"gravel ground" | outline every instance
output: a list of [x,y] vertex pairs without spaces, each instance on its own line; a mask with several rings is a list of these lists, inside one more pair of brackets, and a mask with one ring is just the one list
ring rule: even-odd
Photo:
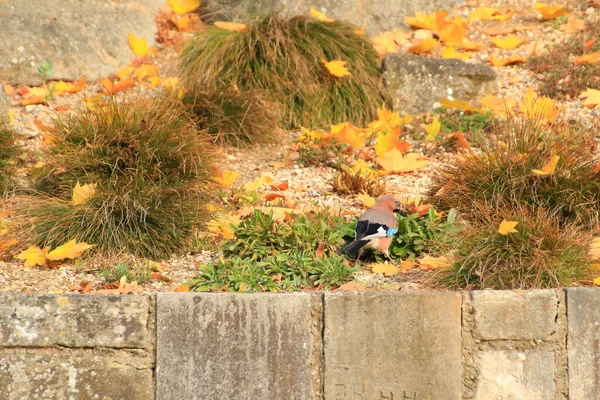
[[[289,181],[289,189],[283,192],[286,197],[294,201],[299,208],[321,206],[327,206],[351,216],[363,211],[362,201],[355,196],[339,196],[333,193],[330,183],[334,173],[334,169],[321,167],[302,167],[293,158],[290,166],[280,167],[275,164],[284,160],[293,141],[294,133],[285,134],[281,144],[244,149],[223,149],[222,170],[231,169],[241,173],[236,183],[242,184],[250,181],[263,174],[270,174],[276,182]],[[563,40],[568,36],[549,23],[541,23],[537,13],[531,10],[535,2],[519,0],[483,2],[479,0],[468,1],[455,12],[459,15],[467,15],[474,7],[485,6],[517,9],[515,14],[508,22],[480,21],[470,24],[468,35],[471,41],[485,43],[483,51],[472,53],[473,62],[488,63],[489,57],[528,56],[533,42],[537,41],[538,53],[549,46]],[[92,261],[74,265],[62,265],[56,269],[38,268],[26,268],[19,262],[0,262],[0,291],[47,293],[77,292],[89,282],[92,292],[103,289],[107,283],[100,273],[100,264]],[[23,166],[27,167],[36,162],[35,155],[45,136],[44,126],[59,114],[68,113],[78,109],[84,99],[98,95],[101,91],[99,84],[92,84],[79,93],[51,99],[48,105],[19,106],[19,95],[13,95],[10,110],[14,126],[20,135],[19,140],[28,150]],[[444,163],[451,162],[457,154],[446,152],[443,147],[426,146],[413,140],[412,149],[421,150],[431,158],[428,167],[419,173],[402,175],[392,175],[385,178],[389,193],[396,195],[401,199],[422,198],[429,188],[431,173]],[[163,280],[154,279],[141,285],[145,292],[171,291],[196,274],[198,265],[210,260],[212,254],[204,252],[167,261],[161,275]],[[387,278],[363,269],[356,275],[356,280],[367,288],[413,290],[426,290],[431,288],[423,271],[417,270]],[[498,96],[520,98],[522,92],[529,87],[536,88],[538,81],[535,74],[519,66],[497,68],[499,89]],[[494,25],[511,26],[532,26],[533,28],[515,34],[526,39],[529,43],[508,51],[491,47],[489,36],[483,33],[483,29]],[[584,126],[589,126],[598,121],[597,110],[584,109],[579,100],[561,102],[566,118]],[[578,10],[588,23],[599,23],[599,8],[587,7],[584,3],[570,1],[568,5],[571,10]],[[164,71],[175,71],[176,52],[171,46],[162,49],[156,63]],[[131,92],[144,96],[152,94],[152,88],[139,87]],[[23,167],[23,174],[27,175],[27,169]]]

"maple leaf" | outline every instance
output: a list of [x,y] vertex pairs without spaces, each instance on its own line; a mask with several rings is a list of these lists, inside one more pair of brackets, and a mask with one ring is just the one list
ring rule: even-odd
[[84,203],[95,195],[96,184],[87,184],[81,185],[77,182],[73,190],[72,199],[71,204],[76,206]]
[[174,292],[190,292],[190,288],[189,285],[185,284],[182,284],[178,286],[174,289]]
[[541,14],[544,20],[550,20],[555,19],[561,16],[569,14],[569,10],[564,8],[564,4],[551,5],[543,3],[535,3],[535,7],[537,11]]
[[464,148],[469,149],[470,145],[466,139],[465,140],[464,134],[463,132],[459,130],[454,132],[446,137],[446,139],[455,139],[458,146]]
[[437,11],[431,14],[427,14],[423,12],[417,11],[414,17],[406,16],[405,21],[411,28],[420,29],[426,29],[434,31],[439,31],[449,22],[447,18],[448,14],[446,11]]
[[475,9],[469,15],[469,20],[471,21],[482,20],[489,20],[500,11],[498,8],[484,7],[479,7]]
[[483,43],[477,43],[471,42],[465,39],[462,43],[454,45],[458,48],[465,51],[480,51],[483,47]]
[[375,264],[370,264],[369,266],[374,273],[378,273],[383,274],[386,276],[391,276],[399,273],[400,269],[396,266],[392,264],[386,263],[373,263]]
[[565,33],[569,34],[576,33],[583,31],[586,27],[585,21],[574,14],[570,14],[565,24],[560,25],[559,29]]
[[364,286],[359,283],[355,281],[351,281],[344,284],[338,287],[338,290],[349,291],[358,291],[367,290]]
[[418,54],[427,53],[431,52],[438,47],[439,42],[434,38],[428,38],[430,39],[419,40],[415,40],[412,45],[407,51],[407,53],[412,54]]
[[471,113],[482,113],[482,110],[473,106],[469,103],[464,101],[456,100],[451,100],[447,98],[438,101],[443,107],[448,109],[451,108],[458,108],[464,111]]
[[129,33],[128,38],[129,45],[135,55],[142,57],[145,57],[149,51],[149,47],[145,38],[143,37],[137,38],[133,33]]
[[495,115],[502,118],[506,118],[510,114],[510,110],[512,110],[517,104],[517,100],[513,98],[507,98],[501,99],[491,94],[489,94],[481,98],[480,102],[482,106],[482,111],[491,111]]
[[228,187],[239,177],[240,173],[232,170],[224,170],[219,177],[213,179],[217,182],[217,183],[225,187]]
[[106,78],[102,78],[101,82],[103,89],[103,93],[108,96],[127,90],[127,89],[135,87],[135,81],[130,78],[122,79],[115,83],[112,79]]
[[579,95],[579,97],[585,99],[583,103],[585,106],[592,107],[596,106],[597,108],[600,104],[600,90],[593,89],[587,88],[587,90],[583,92]]
[[354,148],[362,148],[367,136],[367,132],[363,129],[358,128],[346,122],[330,126],[331,131],[330,138],[332,139],[336,139],[338,142],[346,144]]
[[410,270],[414,268],[417,264],[416,262],[408,260],[402,260],[401,262],[400,271],[401,273],[405,273]]
[[401,133],[401,126],[396,127],[388,130],[377,130],[377,141],[374,147],[377,156],[380,157],[384,156],[384,154],[396,147]]
[[450,267],[450,263],[446,256],[442,256],[438,257],[434,257],[427,255],[421,258],[416,260],[423,269],[436,269],[441,270]]
[[214,23],[216,27],[227,30],[241,32],[246,32],[249,30],[248,29],[247,25],[241,23],[229,22],[218,21]]
[[523,57],[517,56],[510,57],[502,59],[499,59],[492,55],[490,55],[489,58],[492,65],[497,67],[502,66],[506,66],[520,64],[527,62],[527,59]]
[[596,286],[600,286],[600,277],[598,278],[594,278],[593,280],[593,284]]
[[357,195],[363,202],[366,208],[371,208],[375,203],[375,199],[369,195],[365,193],[362,193]]
[[458,16],[455,20],[450,22],[443,27],[438,33],[440,40],[444,42],[449,45],[454,44],[458,44],[462,43],[465,37],[467,30],[467,26],[466,21],[459,17]]
[[424,129],[427,133],[427,135],[425,140],[428,142],[434,141],[439,133],[441,126],[440,120],[439,120],[438,116],[435,116],[432,122],[432,123],[425,125]]
[[316,19],[322,22],[334,22],[334,20],[328,17],[327,16],[327,15],[314,9],[315,8],[310,8],[310,14]]
[[555,120],[560,113],[561,109],[556,106],[555,101],[547,97],[537,95],[531,87],[523,94],[523,101],[521,105],[523,114],[530,119],[541,119],[542,123],[546,123]]
[[525,42],[525,40],[520,38],[519,37],[514,35],[510,35],[505,38],[495,38],[491,39],[492,44],[499,48],[506,49],[512,49],[518,47]]
[[349,71],[345,66],[348,62],[337,60],[327,62],[323,60],[324,65],[330,74],[336,77],[343,78],[341,77],[352,75]]
[[380,56],[383,56],[389,53],[393,53],[398,52],[402,45],[408,44],[407,34],[408,33],[400,29],[396,29],[392,31],[387,31],[380,34],[370,39],[371,43]]
[[542,167],[541,171],[537,169],[532,170],[533,173],[537,175],[543,176],[552,175],[554,172],[557,166],[557,164],[561,156],[555,155]]
[[471,57],[469,53],[461,53],[456,50],[454,46],[450,45],[452,46],[447,46],[442,49],[441,53],[441,57],[443,58],[450,59],[454,59],[467,60]]
[[26,262],[23,265],[32,267],[36,265],[45,266],[47,258],[46,257],[47,251],[41,249],[36,246],[31,246],[19,254],[15,257]]
[[167,0],[167,5],[177,14],[184,14],[192,12],[200,7],[200,0]]
[[77,243],[75,238],[74,239],[56,248],[48,253],[46,258],[49,260],[54,261],[66,259],[74,259],[82,255],[84,251],[94,246],[94,244],[90,245],[84,242]]
[[170,20],[177,28],[180,32],[183,32],[188,31],[192,23],[195,19],[191,18],[193,17],[189,15],[176,15],[172,17],[171,16]]
[[233,226],[234,228],[241,222],[241,218],[236,215],[221,215],[217,217],[212,219],[207,225],[208,231],[218,234],[222,235],[223,239],[227,240],[235,238]]
[[500,225],[497,232],[503,235],[507,235],[509,233],[516,233],[519,231],[514,228],[518,225],[518,221],[511,221],[503,220]]
[[135,70],[133,74],[134,78],[141,82],[143,80],[157,75],[159,71],[159,68],[154,65],[144,64],[135,69]]
[[600,62],[600,52],[596,52],[592,53],[584,54],[582,55],[571,59],[571,63],[577,64],[596,63]]
[[52,89],[52,96],[61,96],[67,93],[75,93],[80,92],[84,88],[87,83],[87,80],[84,76],[83,78],[73,83],[69,82],[60,81],[51,83],[50,86]]
[[256,190],[266,184],[270,184],[270,183],[274,182],[273,178],[267,175],[262,175],[262,176],[249,183],[244,186],[245,190],[249,192]]
[[404,156],[396,147],[383,156],[376,158],[376,160],[384,170],[393,173],[404,173],[416,171],[424,168],[427,164],[427,158],[421,155],[414,153],[409,153]]

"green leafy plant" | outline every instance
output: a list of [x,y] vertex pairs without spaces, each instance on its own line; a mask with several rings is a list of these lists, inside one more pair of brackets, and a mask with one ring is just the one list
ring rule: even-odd
[[[280,102],[282,106],[282,123],[284,128],[298,128],[302,126],[310,128],[325,127],[333,123],[349,122],[358,125],[364,125],[374,119],[377,106],[391,103],[381,81],[380,61],[370,42],[353,32],[356,28],[341,22],[322,22],[308,16],[295,16],[287,19],[274,12],[253,22],[246,32],[237,32],[212,27],[200,33],[187,43],[181,54],[181,72],[183,85],[193,98],[195,92],[236,87],[242,92],[257,90],[265,91],[270,100]],[[342,78],[333,77],[325,68],[324,61],[338,60],[346,62],[351,74]]]
[[132,265],[124,262],[121,262],[109,268],[105,268],[101,269],[101,276],[108,282],[115,282],[120,280],[124,275],[129,283],[135,281],[139,283],[139,284],[149,282],[151,279],[151,269],[146,265],[138,263]]
[[353,167],[350,167],[345,164],[340,164],[340,170],[333,178],[332,186],[334,191],[343,194],[353,194],[366,193],[371,196],[377,197],[383,194],[386,188],[385,183],[380,179],[378,171],[371,168],[365,163],[357,164]]
[[[579,280],[592,279],[591,258],[588,254],[592,234],[571,223],[561,224],[560,220],[548,217],[552,212],[542,209],[500,207],[491,209],[487,205],[479,208],[473,221],[455,237],[455,243],[452,253],[453,264],[450,269],[441,271],[439,278],[441,283],[448,287],[466,289],[514,289],[553,288],[568,285]],[[503,220],[519,222],[516,226],[517,233],[499,234],[498,229]]]
[[[36,173],[37,194],[21,204],[18,211],[32,222],[23,226],[23,235],[39,245],[56,246],[74,238],[95,245],[94,249],[107,255],[124,251],[137,256],[160,259],[186,251],[193,232],[204,224],[209,214],[203,207],[214,191],[212,181],[212,151],[206,140],[198,136],[194,126],[179,105],[167,99],[139,100],[131,104],[112,98],[92,108],[56,121],[53,144],[48,146],[44,167]],[[95,185],[92,195],[79,205],[71,199],[77,183]]]
[[191,290],[202,291],[290,291],[337,286],[351,279],[356,269],[349,267],[343,256],[337,256],[335,249],[343,242],[342,233],[335,228],[342,220],[325,212],[307,216],[295,216],[289,221],[276,220],[273,215],[255,211],[235,228],[235,238],[223,244],[224,257],[216,262],[202,267],[198,276],[190,282]]

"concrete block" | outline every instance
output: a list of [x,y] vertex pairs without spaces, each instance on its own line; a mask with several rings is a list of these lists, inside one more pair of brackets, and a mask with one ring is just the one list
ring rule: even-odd
[[394,109],[397,111],[412,114],[430,111],[435,103],[451,95],[455,100],[468,101],[473,101],[486,94],[497,92],[496,72],[490,67],[482,64],[468,63],[460,60],[450,59],[427,58],[411,54],[395,53],[389,53],[384,59],[383,63],[385,84],[392,98]]
[[37,71],[40,64],[48,60],[52,66],[52,74],[48,77],[53,80],[74,80],[85,74],[90,79],[96,79],[107,76],[125,66],[135,57],[128,45],[128,33],[133,33],[138,37],[144,37],[150,46],[155,45],[156,26],[154,21],[157,11],[164,0],[26,0],[2,0],[0,4],[0,35],[2,39],[0,49],[0,80],[5,80],[17,85],[38,85],[42,83],[41,74]]
[[504,350],[492,350],[480,352],[476,355],[475,366],[477,373],[477,385],[474,400],[549,400],[555,398],[556,387],[554,379],[555,369],[554,354],[549,351],[533,351],[519,352]]
[[461,295],[456,293],[339,293],[325,293],[325,395],[327,399],[361,400],[388,399],[449,400],[461,398]]
[[155,398],[152,377],[152,363],[138,360],[128,352],[122,351],[114,353],[91,350],[29,349],[5,349],[0,349],[0,398],[7,400],[42,399],[66,400],[71,399],[130,400],[147,400]]
[[566,288],[568,333],[567,339],[569,388],[569,400],[575,400],[600,399],[600,289],[596,288]]
[[145,348],[149,346],[148,319],[150,311],[150,298],[146,296],[94,295],[46,295],[0,294],[0,346],[41,347],[55,346],[78,347]]
[[320,398],[322,383],[322,296],[318,294],[299,293],[295,294],[227,294],[157,293],[157,398],[162,400],[199,399],[242,399],[246,400],[281,399],[313,399]]
[[557,304],[558,300],[556,290],[533,290],[531,291],[475,291],[471,292],[472,305],[474,313],[475,328],[474,332],[475,338],[485,340],[507,339],[518,340],[545,339],[556,330]]
[[464,0],[371,0],[367,1],[361,0],[204,0],[202,4],[204,15],[216,15],[224,19],[247,20],[254,15],[261,14],[276,10],[291,14],[298,14],[307,13],[311,7],[325,13],[331,18],[348,22],[360,27],[364,27],[367,35],[372,36],[384,31],[407,26],[404,19],[405,16],[413,16],[416,11],[431,12],[438,10],[448,10],[457,4],[462,4]]

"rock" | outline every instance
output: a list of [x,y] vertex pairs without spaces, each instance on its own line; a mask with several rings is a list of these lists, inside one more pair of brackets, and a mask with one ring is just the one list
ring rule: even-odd
[[0,398],[8,400],[35,399],[101,399],[124,400],[143,400],[152,399],[154,395],[152,373],[152,362],[148,359],[141,361],[134,356],[121,352],[114,354],[92,350],[35,349],[34,351],[19,349],[3,349],[0,353]]
[[407,26],[403,17],[414,15],[415,11],[432,12],[439,10],[448,10],[457,4],[463,4],[463,0],[429,0],[425,1],[413,0],[372,0],[368,1],[356,0],[207,0],[202,2],[204,15],[215,15],[220,19],[247,20],[249,16],[257,14],[261,15],[271,11],[278,10],[291,14],[300,14],[308,12],[311,7],[331,18],[348,22],[360,27],[364,26],[367,36],[374,36],[381,32]]
[[325,399],[390,399],[449,400],[461,398],[461,297],[458,293],[334,293],[325,292]]
[[474,332],[475,338],[485,340],[521,340],[544,339],[556,331],[557,304],[558,300],[556,290],[533,290],[524,292],[512,291],[476,291],[470,292],[473,307],[475,328]]
[[150,299],[146,296],[127,296],[113,295],[105,296],[0,294],[0,346],[11,347],[44,347],[51,346],[84,347],[135,348],[145,348],[149,347],[148,318],[150,310]]
[[154,17],[163,0],[63,0],[0,0],[0,36],[3,40],[0,49],[0,80],[5,80],[17,85],[39,85],[42,81],[41,76],[37,69],[40,64],[48,60],[52,66],[52,74],[48,77],[53,80],[74,80],[84,75],[91,79],[95,79],[109,75],[127,64],[135,57],[128,45],[128,33],[133,33],[138,37],[144,37],[151,46],[155,44],[155,28]]
[[426,112],[432,109],[435,103],[451,95],[455,100],[468,101],[476,100],[480,96],[497,91],[496,74],[492,68],[486,65],[469,63],[454,59],[439,59],[427,58],[410,54],[392,53],[385,56],[383,64],[385,84],[392,97],[393,106],[396,111],[412,114]]
[[596,288],[566,288],[568,330],[567,343],[569,374],[569,400],[575,400],[600,399],[600,290]]
[[10,101],[4,90],[4,86],[0,83],[0,122],[5,118],[7,118]]
[[491,350],[482,352],[476,355],[475,366],[477,373],[477,387],[473,400],[505,399],[524,400],[546,400],[555,398],[556,386],[554,380],[555,368],[554,353],[547,351],[540,351],[512,352],[504,350]]
[[317,399],[322,387],[322,297],[318,294],[299,293],[291,294],[217,294],[157,293],[157,399],[183,399]]

